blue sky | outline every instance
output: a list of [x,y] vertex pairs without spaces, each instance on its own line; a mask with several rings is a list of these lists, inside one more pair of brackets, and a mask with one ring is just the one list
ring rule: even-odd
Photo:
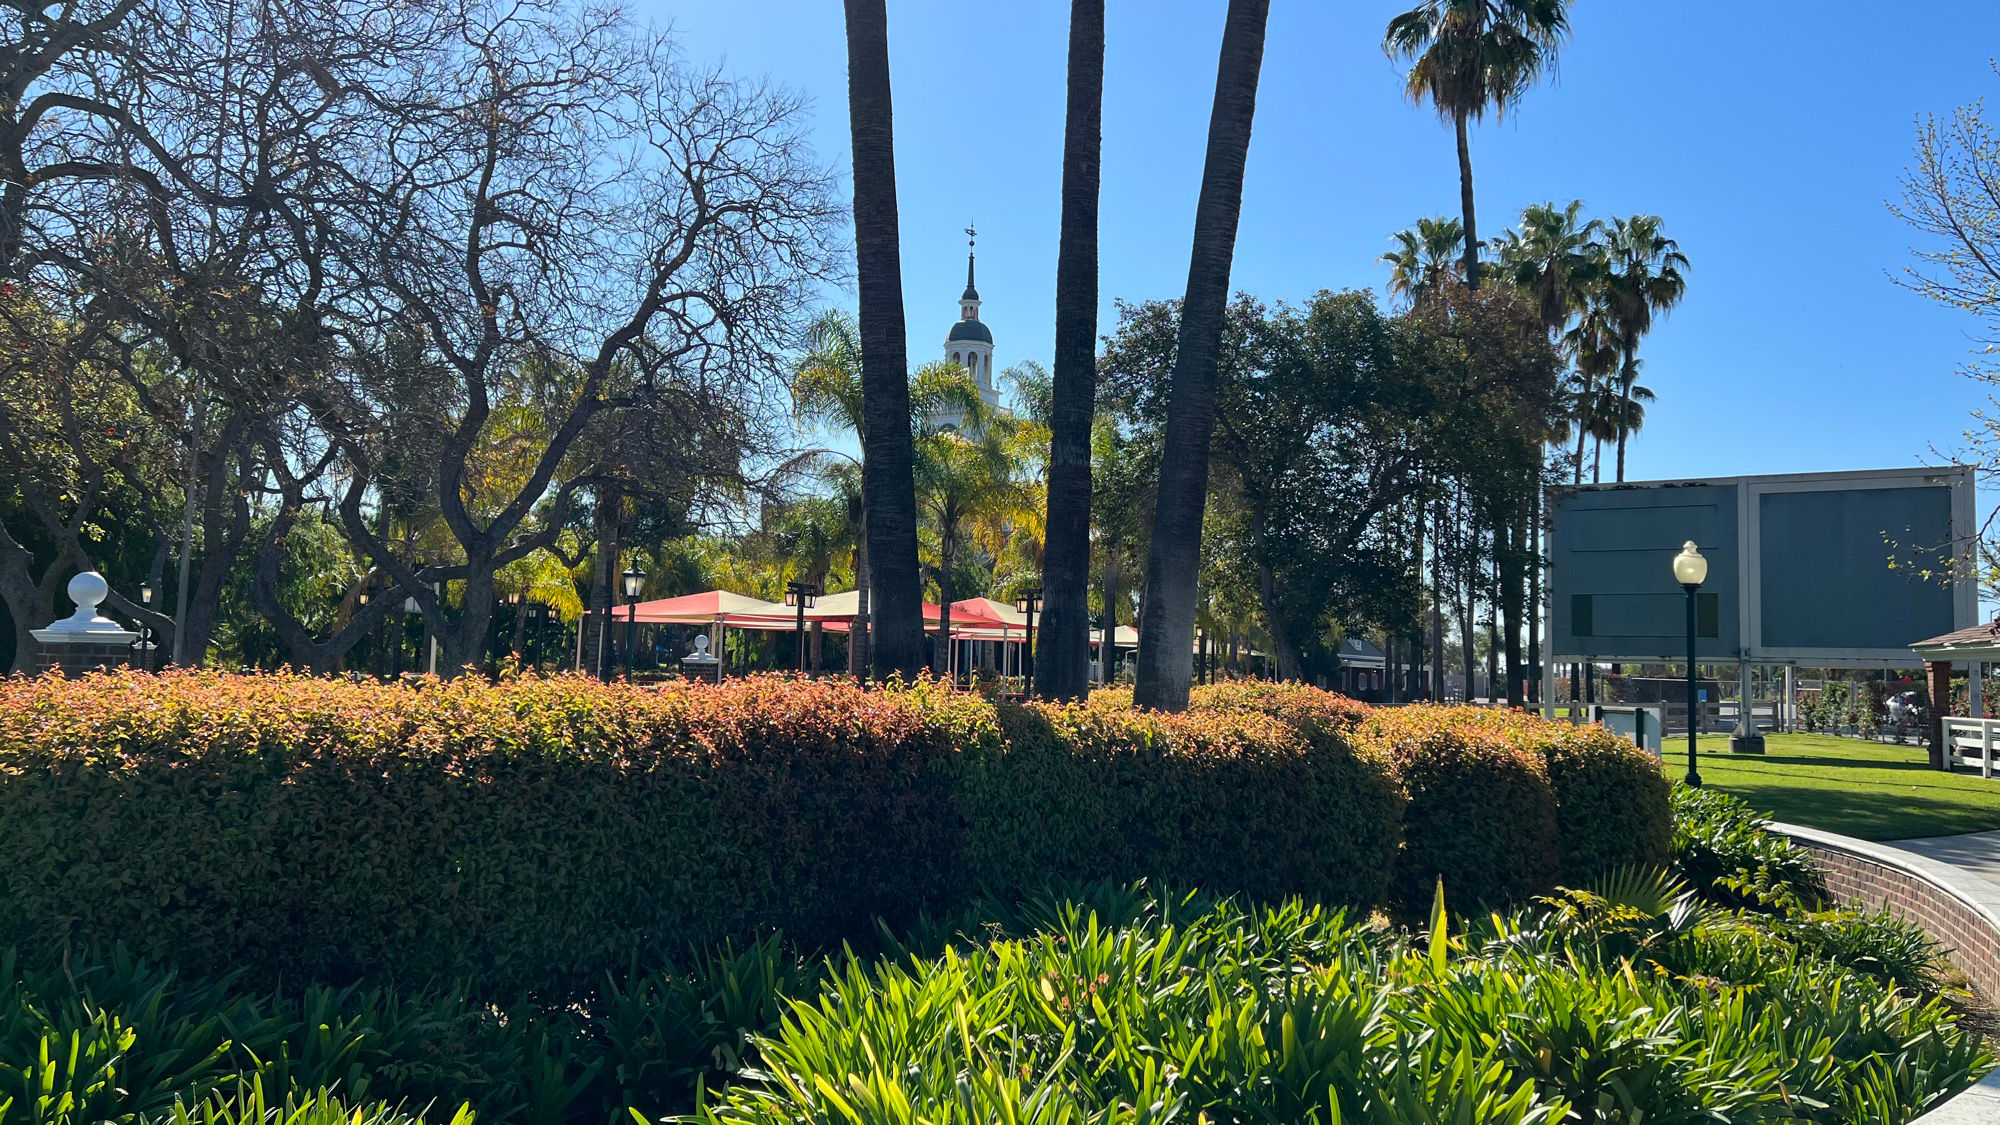
[[[1471,138],[1482,235],[1497,234],[1529,202],[1582,198],[1593,215],[1658,212],[1693,262],[1689,297],[1643,346],[1644,381],[1661,396],[1631,454],[1631,478],[1895,467],[1930,460],[1932,445],[1954,446],[1983,393],[1954,371],[1969,350],[1972,321],[1894,286],[1912,238],[1886,208],[1910,153],[1915,117],[2000,91],[1987,59],[2000,50],[2000,6],[1989,0],[1940,0],[1906,7],[1833,0],[1821,3],[1579,0],[1556,77],[1531,93],[1505,121],[1487,120]],[[937,355],[963,283],[964,225],[975,218],[981,231],[980,286],[1000,365],[1050,357],[1068,6],[1060,0],[890,0],[905,294],[913,362]],[[1405,0],[1275,0],[1232,285],[1267,299],[1298,300],[1321,288],[1382,287],[1388,235],[1424,215],[1457,213],[1456,168],[1450,129],[1402,97],[1399,72],[1378,47],[1383,26]],[[1110,329],[1113,302],[1181,295],[1224,3],[1220,0],[1109,0],[1099,331]],[[642,0],[635,17],[675,27],[687,56],[774,79],[815,99],[821,154],[846,176],[845,54],[837,0]]]

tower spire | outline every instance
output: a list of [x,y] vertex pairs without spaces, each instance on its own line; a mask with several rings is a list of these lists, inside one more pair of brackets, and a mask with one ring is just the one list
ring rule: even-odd
[[976,289],[975,279],[976,225],[969,224],[965,231],[968,237],[968,277],[966,289],[960,300],[964,301],[979,301]]

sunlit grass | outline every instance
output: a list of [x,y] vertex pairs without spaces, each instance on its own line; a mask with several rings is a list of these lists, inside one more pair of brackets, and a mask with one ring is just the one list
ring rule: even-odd
[[[1730,754],[1727,735],[1704,736],[1700,742],[1700,769],[1704,784],[1738,795],[1775,820],[1820,828],[1866,839],[1889,840],[2000,829],[2000,778],[1988,780],[1971,773],[1948,774],[1930,769],[1925,747],[1891,745],[1826,735],[1776,734],[1767,736],[1767,753],[1763,757]],[[1666,758],[1670,774],[1677,779],[1685,774],[1685,741],[1669,739]]]

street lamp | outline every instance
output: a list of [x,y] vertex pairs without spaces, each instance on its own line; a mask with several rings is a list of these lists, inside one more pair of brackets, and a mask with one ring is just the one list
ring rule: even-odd
[[1015,608],[1026,616],[1025,645],[1023,661],[1024,694],[1031,693],[1034,670],[1034,618],[1042,599],[1042,591],[1039,587],[1029,589],[1017,597]]
[[[153,633],[145,619],[141,617],[140,648],[141,671],[152,672],[152,651],[155,647],[152,639]],[[154,589],[149,580],[141,584],[140,593],[142,606],[150,613],[154,595]]]
[[633,675],[635,663],[637,599],[642,592],[645,575],[634,564],[622,574],[622,590],[628,606],[628,627],[626,633],[626,658],[628,679]]
[[784,604],[796,608],[795,636],[798,652],[798,669],[803,675],[807,670],[806,648],[804,636],[805,611],[813,606],[821,590],[817,584],[803,581],[789,581],[786,588]]
[[1707,576],[1708,562],[1700,553],[1695,542],[1690,539],[1672,562],[1673,576],[1686,592],[1688,742],[1688,766],[1685,782],[1692,787],[1701,787],[1697,756],[1698,698],[1696,663],[1697,592]]

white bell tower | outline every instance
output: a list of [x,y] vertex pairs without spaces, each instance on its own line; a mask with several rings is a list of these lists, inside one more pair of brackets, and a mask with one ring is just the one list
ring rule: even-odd
[[[959,300],[961,319],[950,328],[945,344],[945,358],[965,368],[978,387],[981,398],[989,409],[997,409],[999,400],[993,364],[994,344],[990,330],[978,319],[981,302],[975,283],[976,230],[968,225],[968,266],[967,285]],[[930,421],[934,426],[959,428],[965,419],[953,410],[935,415]]]

